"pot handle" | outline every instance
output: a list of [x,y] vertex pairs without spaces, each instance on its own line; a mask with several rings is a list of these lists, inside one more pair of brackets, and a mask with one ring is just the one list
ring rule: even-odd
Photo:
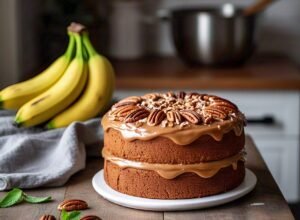
[[273,0],[260,0],[258,1],[254,4],[250,6],[249,6],[243,10],[243,14],[244,16],[248,16],[259,13],[260,12],[264,10],[267,6],[273,2]]

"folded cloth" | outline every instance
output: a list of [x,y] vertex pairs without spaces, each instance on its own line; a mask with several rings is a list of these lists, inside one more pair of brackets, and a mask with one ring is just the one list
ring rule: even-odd
[[0,113],[0,191],[10,189],[14,187],[25,188],[32,188],[44,186],[61,186],[76,172],[85,168],[86,152],[86,147],[95,149],[99,155],[103,133],[98,118],[92,119],[82,123],[77,122],[73,123],[66,128],[47,130],[43,128],[18,128],[13,125],[14,112],[1,110]]

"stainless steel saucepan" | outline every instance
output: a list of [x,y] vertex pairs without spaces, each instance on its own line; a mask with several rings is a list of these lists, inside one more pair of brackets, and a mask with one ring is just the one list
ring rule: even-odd
[[266,4],[262,5],[261,3],[272,0],[259,1],[260,7],[255,6],[247,9],[247,10],[235,7],[231,4],[226,4],[218,8],[186,8],[176,9],[171,12],[171,21],[174,43],[178,54],[181,58],[189,63],[193,63],[207,65],[233,65],[243,63],[252,53],[255,46],[257,12],[267,5]]

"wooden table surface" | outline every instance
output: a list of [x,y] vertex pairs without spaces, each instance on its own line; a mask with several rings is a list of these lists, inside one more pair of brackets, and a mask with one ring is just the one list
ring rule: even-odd
[[[253,142],[251,138],[247,137],[246,145],[246,149],[248,153],[247,160],[247,167],[251,169],[256,175],[258,179],[258,183],[253,191],[242,198],[224,205],[206,209],[180,212],[156,212],[135,210],[116,205],[107,201],[97,194],[92,187],[91,180],[94,174],[102,168],[103,162],[100,158],[88,158],[86,169],[74,175],[65,186],[56,188],[47,188],[31,190],[24,190],[32,195],[41,196],[46,196],[51,195],[55,201],[43,204],[27,204],[23,203],[11,208],[0,209],[0,220],[32,220],[37,219],[44,214],[52,214],[58,217],[59,213],[56,208],[58,203],[66,199],[83,199],[89,203],[90,209],[83,211],[83,215],[92,214],[97,215],[103,219],[129,219],[133,220],[137,219],[160,220],[164,219],[168,220],[185,219],[199,220],[204,219],[260,219],[278,219],[283,220],[294,219],[290,210],[280,191]],[[1,198],[5,193],[1,191],[0,196]]]
[[209,68],[198,66],[191,67],[186,65],[177,58],[158,58],[130,61],[117,61],[113,62],[116,72],[117,77],[116,82],[117,89],[167,89],[201,89],[206,90],[210,89],[227,90],[300,90],[300,72],[298,66],[290,60],[286,58],[278,56],[265,56],[261,57],[255,57],[244,65],[234,68]]

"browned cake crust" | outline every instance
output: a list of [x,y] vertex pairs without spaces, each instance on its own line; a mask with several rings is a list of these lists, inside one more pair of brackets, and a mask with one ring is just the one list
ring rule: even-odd
[[104,145],[111,154],[115,156],[130,160],[152,163],[164,163],[176,164],[180,163],[187,164],[219,160],[239,153],[243,149],[245,142],[244,133],[240,136],[236,136],[233,131],[230,132],[224,135],[222,141],[217,141],[208,135],[202,136],[195,141],[188,145],[177,145],[169,139],[164,137],[160,137],[147,141],[138,140],[130,141],[124,139],[120,132],[113,129],[110,129],[104,133]]
[[106,160],[104,168],[105,180],[109,186],[118,191],[126,194],[140,197],[158,199],[179,199],[203,197],[228,191],[238,186],[243,181],[245,174],[244,162],[239,162],[236,171],[231,166],[221,169],[217,174],[210,178],[203,178],[193,173],[185,173],[171,180],[163,178],[154,171],[152,171],[130,168],[123,169],[116,165]]

